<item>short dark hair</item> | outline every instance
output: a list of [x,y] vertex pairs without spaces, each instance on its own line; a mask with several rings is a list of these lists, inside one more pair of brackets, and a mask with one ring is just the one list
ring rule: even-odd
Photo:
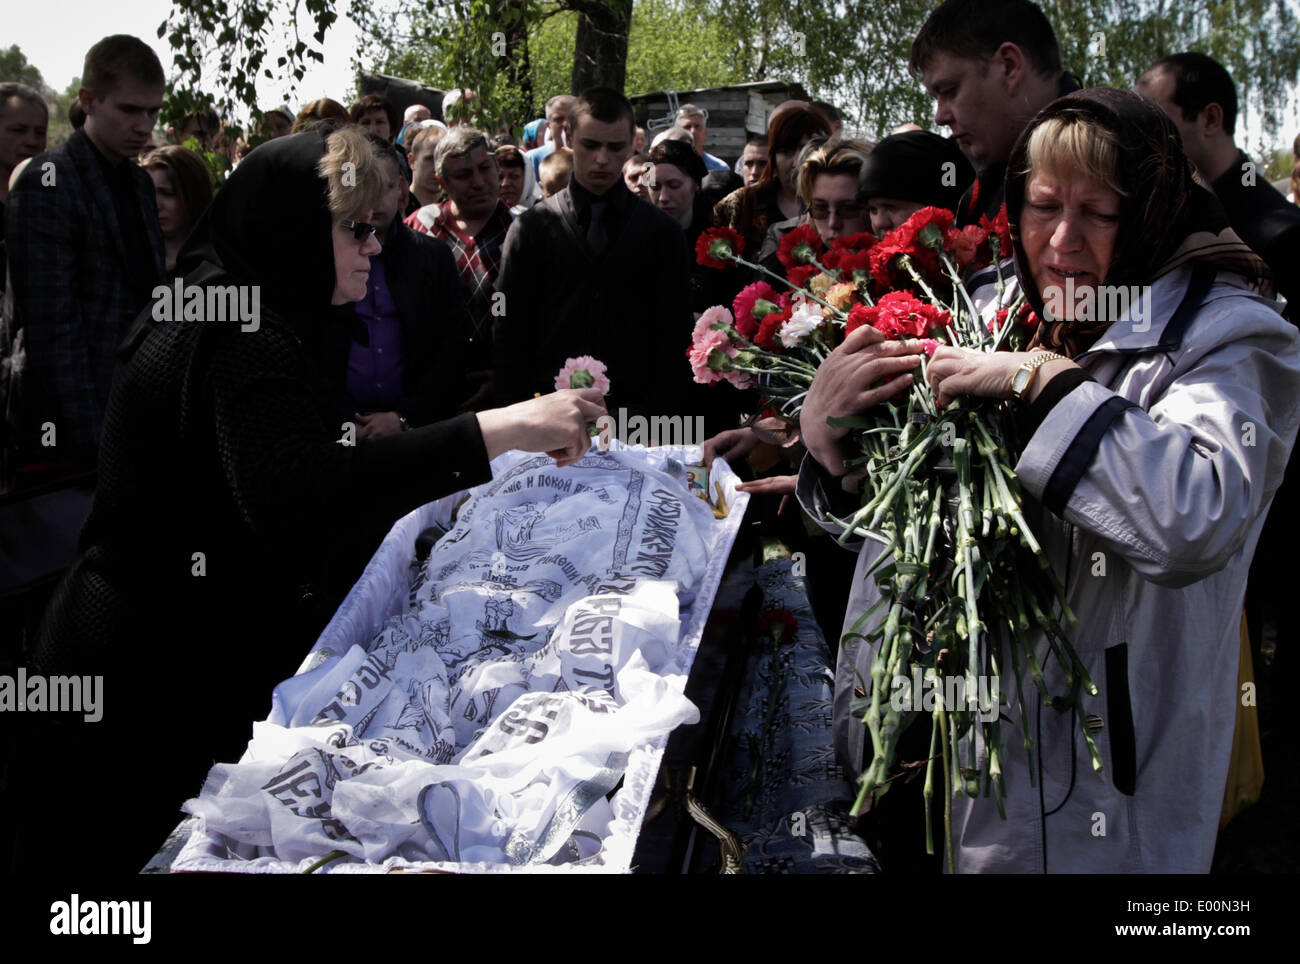
[[17,82],[5,82],[0,84],[0,117],[7,111],[9,100],[14,98],[40,106],[44,110],[48,122],[49,112],[49,105],[38,91],[25,84]]
[[526,163],[522,150],[514,144],[503,144],[496,147],[494,151],[499,165],[523,169]]
[[359,123],[366,114],[375,110],[380,110],[384,112],[389,122],[391,136],[395,137],[400,128],[400,118],[394,105],[386,98],[376,94],[367,94],[352,105],[349,114],[352,122]]
[[1053,78],[1058,77],[1062,70],[1059,48],[1053,29],[1038,5],[1028,0],[946,0],[928,17],[913,43],[908,67],[913,75],[920,76],[932,55],[942,52],[969,59],[988,60],[1005,42],[1015,43],[1038,74]]
[[1192,122],[1209,103],[1218,103],[1222,109],[1224,127],[1230,136],[1234,133],[1238,107],[1235,85],[1228,71],[1217,61],[1205,54],[1197,52],[1187,52],[1167,56],[1152,66],[1146,73],[1150,73],[1158,68],[1166,71],[1171,77],[1174,85],[1170,100],[1181,109],[1184,121]]
[[651,149],[648,156],[649,162],[654,165],[667,164],[675,166],[693,180],[698,188],[708,171],[703,161],[690,145],[677,141],[665,140]]
[[165,76],[160,60],[152,48],[134,36],[119,34],[104,38],[91,47],[84,60],[81,86],[91,92],[95,99],[102,100],[115,89],[123,78],[127,77],[142,83],[165,87]]
[[635,136],[635,127],[634,112],[631,104],[623,94],[611,88],[605,87],[593,87],[583,91],[578,97],[570,112],[571,127],[575,132],[581,116],[590,116],[603,123],[615,123],[621,120],[627,120],[630,138]]

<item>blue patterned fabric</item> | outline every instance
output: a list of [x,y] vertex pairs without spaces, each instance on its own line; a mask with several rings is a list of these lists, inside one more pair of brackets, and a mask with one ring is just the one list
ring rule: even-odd
[[764,596],[761,610],[788,610],[799,623],[792,641],[775,644],[767,633],[755,642],[727,739],[735,748],[724,775],[728,796],[714,816],[746,844],[745,873],[877,873],[880,868],[865,842],[854,833],[848,812],[854,799],[853,787],[835,757],[831,735],[831,714],[834,673],[831,655],[808,601],[803,574],[796,574],[790,558],[766,562],[753,575]]

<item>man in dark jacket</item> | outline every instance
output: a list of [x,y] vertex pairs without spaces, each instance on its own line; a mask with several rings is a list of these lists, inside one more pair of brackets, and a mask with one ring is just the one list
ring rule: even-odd
[[1278,288],[1288,301],[1288,315],[1294,321],[1300,319],[1295,306],[1300,296],[1300,209],[1273,187],[1258,166],[1236,145],[1234,136],[1238,105],[1235,86],[1227,69],[1203,53],[1181,53],[1164,58],[1143,73],[1135,89],[1161,107],[1179,129],[1187,155],[1209,183],[1224,208],[1233,229],[1269,266]]
[[[1165,57],[1141,76],[1135,89],[1161,107],[1179,129],[1186,152],[1222,204],[1232,228],[1268,265],[1280,293],[1288,300],[1286,315],[1293,323],[1300,320],[1300,209],[1269,184],[1266,177],[1234,142],[1237,98],[1231,75],[1218,63],[1202,53],[1184,53]],[[1299,521],[1297,503],[1300,499],[1300,472],[1294,452],[1281,488],[1276,493],[1252,563],[1246,598],[1246,616],[1256,661],[1265,687],[1272,680],[1288,680],[1296,658],[1293,624],[1284,602],[1290,590],[1291,538]],[[1258,659],[1265,633],[1274,640],[1276,655],[1269,666]],[[1266,730],[1275,722],[1265,717]],[[1279,404],[1289,404],[1290,399],[1278,399]],[[1273,708],[1264,702],[1265,714]]]
[[928,17],[912,46],[909,67],[936,101],[935,124],[950,127],[954,139],[975,167],[978,175],[959,205],[957,225],[976,223],[982,214],[993,218],[1003,204],[1007,160],[1020,133],[1038,111],[1060,96],[1080,88],[1073,77],[1062,70],[1059,49],[1053,29],[1040,8],[1029,0],[946,0]]
[[17,326],[26,331],[27,365],[24,390],[29,443],[44,461],[91,464],[101,434],[117,348],[131,320],[146,305],[163,276],[164,250],[151,178],[131,160],[147,146],[163,99],[164,75],[158,57],[145,43],[131,36],[115,34],[94,45],[86,56],[79,102],[86,114],[85,124],[60,147],[35,157],[17,181],[9,199],[7,235]]
[[682,416],[692,376],[684,355],[691,341],[689,258],[683,230],[673,218],[631,194],[623,183],[622,166],[632,149],[634,115],[624,96],[604,87],[584,91],[573,108],[574,168],[571,185],[518,217],[507,235],[497,291],[505,295],[504,312],[496,321],[494,340],[494,385],[500,401],[513,401],[554,390],[554,379],[567,358],[588,354],[607,365],[612,388],[608,401],[611,414],[619,405],[638,415]]

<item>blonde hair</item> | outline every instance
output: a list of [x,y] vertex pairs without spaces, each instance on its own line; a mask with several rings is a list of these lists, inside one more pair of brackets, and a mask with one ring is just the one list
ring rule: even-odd
[[1047,118],[1033,130],[1026,146],[1026,168],[1022,173],[1027,176],[1033,173],[1050,176],[1058,180],[1080,173],[1096,184],[1109,189],[1122,197],[1128,194],[1118,179],[1119,143],[1113,132],[1080,115],[1066,115]]
[[797,181],[797,195],[806,204],[810,204],[812,192],[817,178],[824,174],[853,176],[861,182],[867,158],[874,146],[871,142],[859,139],[833,139],[811,149],[801,161]]
[[318,172],[328,183],[329,207],[335,222],[345,219],[365,221],[384,192],[387,179],[382,157],[361,128],[352,125],[338,129],[328,137],[325,153],[318,164]]

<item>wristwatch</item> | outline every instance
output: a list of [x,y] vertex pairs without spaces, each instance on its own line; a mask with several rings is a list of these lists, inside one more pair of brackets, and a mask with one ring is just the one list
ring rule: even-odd
[[409,430],[411,426],[409,424],[405,416],[399,414],[398,417],[400,427],[400,431],[404,432]]
[[1038,368],[1045,363],[1055,360],[1066,360],[1065,356],[1052,352],[1045,351],[1037,353],[1029,360],[1024,363],[1013,373],[1010,383],[1011,396],[1018,401],[1023,401],[1033,381]]

